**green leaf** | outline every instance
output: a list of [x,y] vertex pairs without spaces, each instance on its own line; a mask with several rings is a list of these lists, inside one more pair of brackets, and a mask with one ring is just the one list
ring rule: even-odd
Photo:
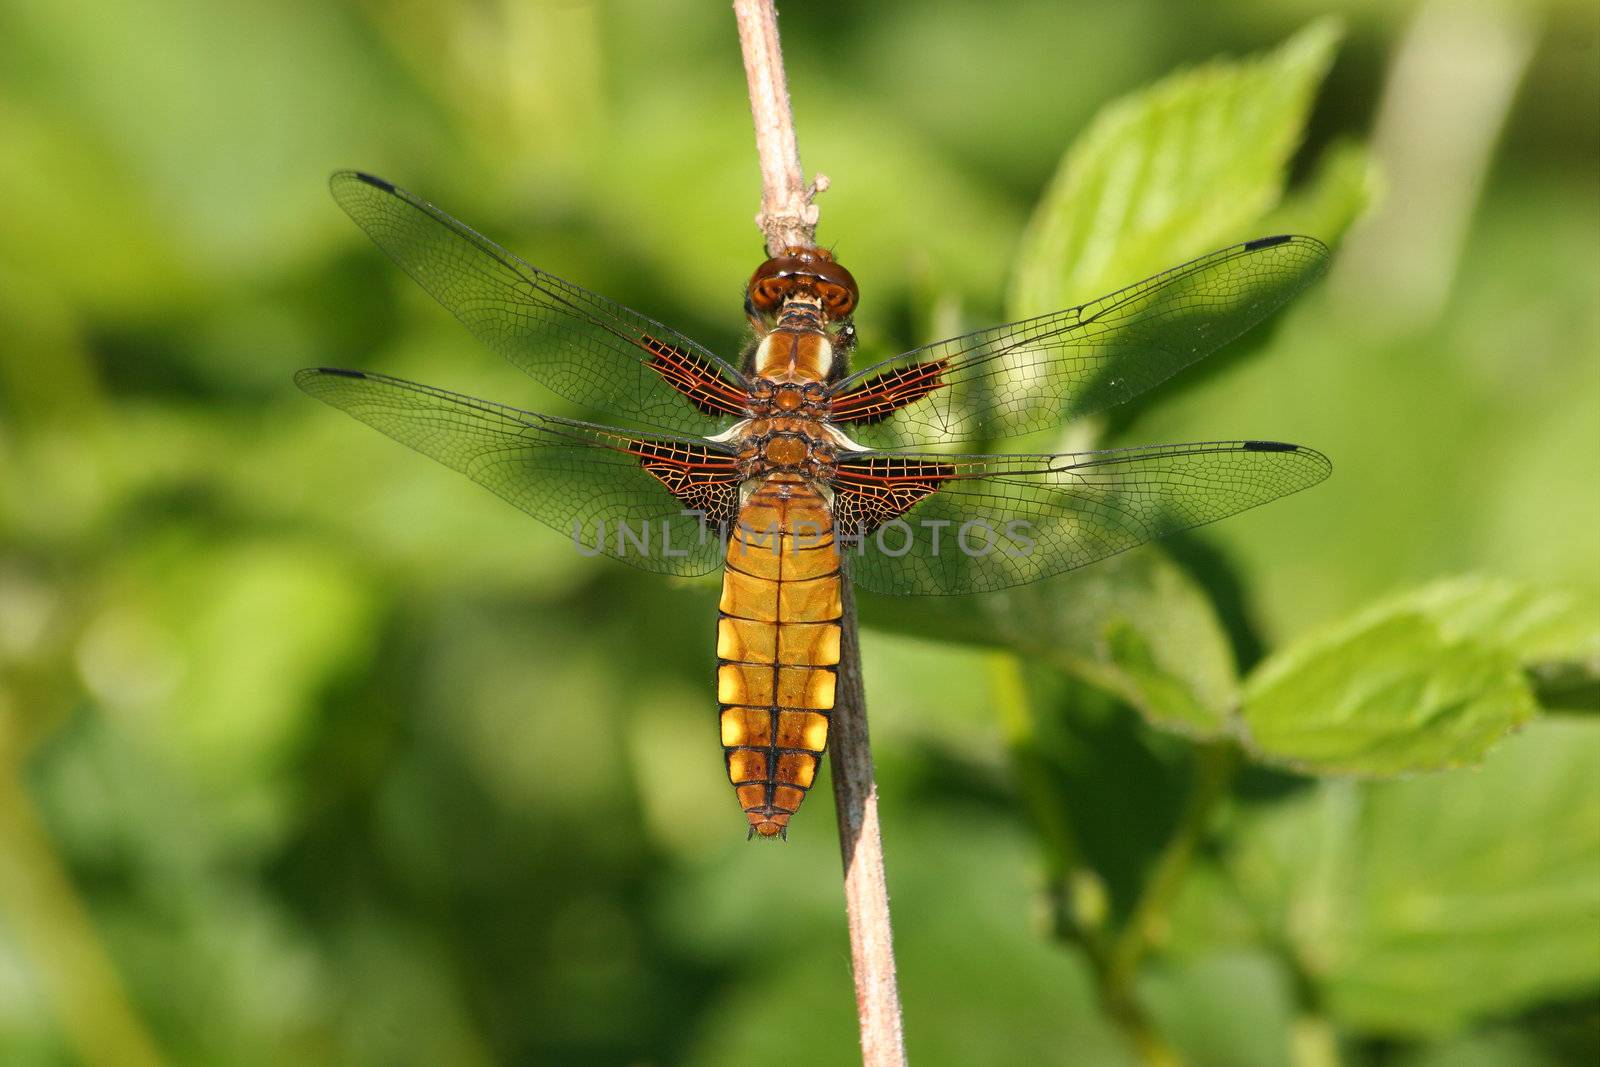
[[1106,622],[1102,633],[1105,664],[1101,669],[1080,668],[1079,673],[1088,680],[1095,682],[1138,707],[1147,719],[1195,736],[1212,736],[1220,729],[1227,707],[1221,703],[1208,707],[1190,680],[1182,676],[1182,656],[1174,656],[1163,662],[1160,651],[1151,641],[1160,638],[1141,629],[1126,617],[1117,616]]
[[1600,638],[1600,619],[1574,596],[1535,590],[1510,582],[1470,577],[1439,582],[1398,596],[1303,639],[1265,660],[1247,681],[1241,719],[1248,745],[1259,758],[1308,773],[1388,775],[1460,766],[1480,761],[1489,748],[1538,710],[1523,666],[1593,647]]
[[1407,599],[1439,619],[1452,633],[1502,645],[1526,663],[1555,659],[1571,654],[1600,655],[1600,608],[1571,592],[1537,589],[1514,582],[1469,576],[1435,583],[1410,595]]
[[1441,1034],[1479,1016],[1508,1014],[1547,999],[1589,994],[1600,979],[1600,804],[1600,722],[1585,718],[1546,718],[1505,744],[1479,770],[1393,782],[1324,782],[1243,822],[1228,866],[1242,895],[1276,939],[1289,946],[1330,1015],[1346,1025],[1377,1033],[1412,1035]]
[[1198,958],[1165,960],[1145,971],[1139,982],[1140,1001],[1146,1005],[1159,1032],[1174,1046],[1187,1064],[1226,1064],[1232,1067],[1287,1067],[1296,1007],[1292,979],[1282,961],[1259,951],[1217,953]]
[[1236,670],[1228,640],[1204,591],[1165,555],[1148,545],[1059,578],[974,598],[864,599],[863,604],[866,623],[924,636],[1009,648],[1030,662],[1053,665],[1110,692],[1134,706],[1153,724],[1204,739],[1227,731],[1229,715],[1238,702]]
[[1031,221],[1019,255],[1009,302],[1013,317],[1039,314],[1090,299],[1229,242],[1256,235],[1258,221],[1281,201],[1287,164],[1297,148],[1313,97],[1332,59],[1340,32],[1331,20],[1312,23],[1272,53],[1258,59],[1215,63],[1171,77],[1105,108],[1070,149]]
[[1362,217],[1381,196],[1382,183],[1376,160],[1367,146],[1349,142],[1334,144],[1319,160],[1315,173],[1306,183],[1289,194],[1278,207],[1260,222],[1261,233],[1301,233],[1315,236],[1331,245],[1336,243],[1358,219]]

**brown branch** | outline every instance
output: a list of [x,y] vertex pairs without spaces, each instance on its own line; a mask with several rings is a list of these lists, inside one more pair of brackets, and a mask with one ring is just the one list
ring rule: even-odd
[[819,174],[813,187],[806,186],[800,160],[783,63],[775,7],[772,0],[733,0],[746,72],[762,177],[762,203],[756,221],[764,236],[768,255],[778,255],[785,247],[813,247],[818,210],[812,200],[829,185],[826,177]]
[[854,595],[847,569],[844,577],[841,652],[835,702],[830,729],[831,767],[843,864],[854,979],[864,1064],[868,1067],[903,1067],[905,1061],[900,1008],[876,786],[870,748]]
[[[856,610],[847,570],[844,579],[841,649],[835,705],[831,714],[830,755],[844,872],[844,885],[863,1060],[866,1067],[904,1067],[905,1058],[876,788],[868,734]],[[762,209],[756,218],[771,256],[791,246],[813,246],[818,212],[812,198],[828,184],[822,176],[808,189],[800,163],[772,0],[734,0],[750,95],[763,183]]]

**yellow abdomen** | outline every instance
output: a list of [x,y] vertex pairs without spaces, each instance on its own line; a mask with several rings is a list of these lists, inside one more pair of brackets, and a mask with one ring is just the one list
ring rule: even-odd
[[729,539],[718,626],[718,695],[722,738],[729,775],[754,833],[766,836],[782,834],[814,780],[826,744],[840,649],[841,586],[840,558],[829,507],[821,495],[798,476],[778,474],[766,477],[741,509],[739,522]]

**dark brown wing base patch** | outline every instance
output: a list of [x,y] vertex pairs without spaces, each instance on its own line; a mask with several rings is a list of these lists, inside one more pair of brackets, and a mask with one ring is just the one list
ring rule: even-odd
[[934,360],[883,373],[836,397],[832,400],[831,417],[835,423],[873,424],[881,421],[896,411],[924,397],[943,386],[942,374],[946,368],[945,360]]
[[668,443],[629,439],[628,450],[639,458],[641,467],[659,481],[689,510],[703,512],[709,525],[728,525],[737,513],[740,474],[734,457],[686,443]]
[[747,392],[724,378],[711,363],[690,353],[681,347],[664,342],[645,333],[635,342],[652,356],[645,365],[685,397],[696,408],[707,416],[744,415]]
[[844,462],[838,466],[833,483],[835,518],[847,532],[859,534],[872,531],[904,514],[920,501],[939,490],[942,485],[956,475],[955,468],[950,464],[882,456],[875,456]]

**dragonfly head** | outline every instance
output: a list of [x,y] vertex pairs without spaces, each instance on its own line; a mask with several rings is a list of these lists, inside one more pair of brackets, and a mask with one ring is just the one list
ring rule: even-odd
[[791,247],[760,265],[751,277],[747,290],[747,303],[752,310],[764,315],[777,314],[786,299],[797,293],[814,294],[833,320],[844,319],[852,313],[859,299],[859,293],[853,276],[827,250],[807,247]]

